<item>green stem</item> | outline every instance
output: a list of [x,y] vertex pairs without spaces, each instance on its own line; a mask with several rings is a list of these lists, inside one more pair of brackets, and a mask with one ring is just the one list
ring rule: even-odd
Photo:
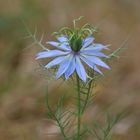
[[78,75],[77,76],[77,111],[78,109],[77,116],[77,140],[80,140],[81,138],[80,134],[81,124],[81,103],[80,90],[80,81]]
[[88,102],[90,95],[90,91],[92,84],[92,79],[89,83],[89,85],[86,97],[82,110],[82,114],[83,114],[88,103]]
[[55,117],[55,118],[60,129],[61,133],[65,140],[67,140],[67,138],[65,134],[64,129],[59,120]]
[[[48,97],[48,92],[46,95],[46,105],[49,112],[52,117],[54,118],[58,125],[60,129],[61,133],[64,138],[64,140],[67,140],[67,136],[65,134],[64,129],[61,123],[54,113],[53,112],[49,104]],[[47,88],[47,93],[48,91],[48,86]]]

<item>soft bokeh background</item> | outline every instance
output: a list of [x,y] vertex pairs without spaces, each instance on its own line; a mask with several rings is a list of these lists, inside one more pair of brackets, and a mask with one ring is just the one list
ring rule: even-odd
[[[80,26],[86,22],[91,23],[96,26],[99,26],[100,31],[96,36],[96,41],[105,43],[106,44],[111,44],[111,49],[114,50],[122,45],[122,43],[126,40],[125,46],[127,49],[121,53],[120,58],[115,59],[110,64],[112,68],[103,79],[99,81],[99,85],[96,90],[98,91],[95,100],[94,105],[89,108],[84,118],[92,120],[98,113],[99,118],[108,109],[114,114],[122,110],[127,110],[130,114],[117,125],[113,132],[115,140],[140,140],[140,1],[138,0],[0,0],[0,140],[44,140],[55,139],[55,137],[47,137],[45,132],[57,131],[57,129],[51,122],[46,119],[45,100],[45,90],[48,79],[46,72],[41,70],[39,64],[34,60],[35,55],[41,48],[36,45],[30,48],[32,41],[31,39],[23,39],[27,34],[22,21],[23,19],[32,32],[33,32],[36,26],[38,30],[37,35],[39,38],[43,32],[45,34],[43,42],[44,46],[46,41],[53,38],[50,34],[63,26],[71,26],[71,21],[81,15],[85,17],[79,24]],[[58,83],[51,83],[50,92],[52,103],[56,104],[56,97],[61,93],[67,92],[66,86],[62,85],[58,91]]]

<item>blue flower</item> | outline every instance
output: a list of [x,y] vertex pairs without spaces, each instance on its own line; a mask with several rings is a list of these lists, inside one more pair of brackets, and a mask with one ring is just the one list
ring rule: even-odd
[[71,38],[71,42],[66,36],[62,35],[61,36],[57,38],[58,42],[51,41],[46,43],[49,44],[56,48],[55,50],[44,51],[37,54],[37,59],[48,58],[49,58],[53,57],[54,59],[49,62],[45,67],[48,68],[50,68],[57,65],[60,65],[56,74],[56,77],[57,79],[64,74],[66,79],[67,79],[76,71],[80,79],[86,82],[87,76],[87,75],[83,62],[86,64],[95,71],[102,75],[104,74],[99,70],[97,66],[103,67],[104,68],[109,69],[109,66],[100,59],[101,58],[107,58],[108,56],[101,52],[104,49],[108,49],[107,46],[100,44],[98,44],[94,43],[94,38],[91,36],[89,36],[84,39],[75,40],[74,38]]

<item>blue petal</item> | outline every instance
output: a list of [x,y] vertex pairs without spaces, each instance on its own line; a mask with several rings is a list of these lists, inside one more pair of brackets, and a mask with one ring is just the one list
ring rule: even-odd
[[99,51],[104,49],[109,50],[108,46],[101,44],[98,43],[94,44],[94,46],[98,51],[99,49]]
[[65,74],[65,72],[68,68],[72,59],[73,55],[68,55],[70,56],[67,56],[64,60],[60,65],[60,66],[56,75],[56,79],[58,79],[64,72]]
[[87,50],[100,51],[104,49],[107,49],[108,51],[108,47],[104,45],[100,44],[93,44],[95,45],[91,45],[83,49],[83,50]]
[[46,43],[51,45],[55,47],[59,46],[61,44],[59,42],[49,41],[50,42],[46,42]]
[[69,52],[65,52],[57,50],[51,50],[49,51],[45,51],[38,53],[36,59],[44,58],[53,57],[65,55],[70,53]]
[[79,52],[81,53],[80,54],[88,55],[91,56],[95,56],[108,58],[108,56],[101,52],[96,51],[92,50],[83,50]]
[[46,43],[49,44],[55,47],[56,48],[61,49],[66,51],[70,51],[71,49],[68,44],[69,43],[65,44],[67,43],[60,43],[52,41]]
[[72,75],[75,70],[76,65],[75,61],[75,57],[73,57],[67,70],[65,73],[65,76],[66,80]]
[[94,63],[82,56],[79,57],[90,67],[94,69],[94,70],[102,75],[104,74],[97,68],[97,67]]
[[60,56],[62,57],[58,57],[49,62],[45,67],[48,68],[50,68],[61,63],[63,60],[64,62],[65,57],[68,57],[66,56]]
[[79,57],[90,67],[91,67],[92,69],[95,64],[89,60],[82,56]]
[[94,65],[94,70],[100,74],[103,75],[103,73],[98,69],[96,65]]
[[85,69],[80,60],[78,56],[76,56],[76,70],[79,77],[85,82],[86,82],[86,73]]
[[65,42],[68,42],[68,38],[65,36],[63,35],[57,38],[59,42],[60,41],[61,43]]
[[110,69],[110,67],[105,63],[97,57],[93,56],[81,55],[83,56],[88,60],[95,64],[105,68],[108,69]]
[[82,48],[86,48],[87,47],[91,44],[93,43],[94,39],[91,35],[90,37],[88,37],[83,41],[83,45]]

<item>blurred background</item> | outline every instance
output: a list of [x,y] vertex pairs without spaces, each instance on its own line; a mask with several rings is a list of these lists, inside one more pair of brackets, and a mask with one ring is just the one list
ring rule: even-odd
[[[24,39],[28,34],[22,21],[24,21],[33,33],[36,26],[38,30],[37,35],[38,39],[44,32],[44,39],[42,43],[46,46],[45,42],[55,38],[50,34],[64,26],[72,26],[72,20],[81,16],[85,17],[79,24],[79,26],[87,22],[99,27],[99,32],[96,36],[96,42],[101,42],[105,44],[111,44],[111,50],[114,50],[121,46],[124,40],[126,49],[121,53],[119,58],[116,58],[108,64],[111,66],[111,71],[107,72],[105,77],[98,81],[98,86],[96,87],[97,93],[94,103],[87,111],[88,115],[84,115],[84,119],[90,120],[90,121],[96,117],[100,117],[108,110],[115,114],[117,112],[124,110],[128,111],[130,115],[124,119],[114,128],[113,135],[114,140],[140,140],[140,1],[138,0],[0,0],[0,140],[54,140],[58,137],[48,137],[45,132],[57,131],[57,129],[51,122],[46,119],[45,98],[46,87],[48,80],[46,71],[41,70],[39,65],[35,60],[35,54],[42,49],[38,45],[30,46],[34,40],[30,39]],[[59,83],[57,82],[50,82],[50,97],[52,104],[56,105],[56,98],[61,93],[67,92],[67,87],[63,84],[58,91],[57,87]]]

